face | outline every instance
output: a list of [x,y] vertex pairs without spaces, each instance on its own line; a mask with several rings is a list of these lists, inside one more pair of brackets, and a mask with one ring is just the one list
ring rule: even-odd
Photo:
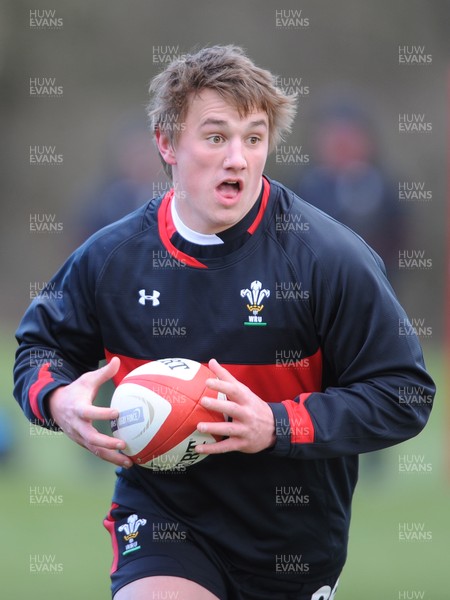
[[185,122],[174,147],[163,132],[157,133],[157,143],[162,156],[172,167],[177,211],[184,224],[199,233],[210,234],[225,230],[241,220],[255,203],[261,190],[263,169],[268,155],[268,117],[264,111],[255,111],[241,118],[237,110],[213,90],[206,89],[191,98]]
[[359,126],[350,122],[336,120],[324,124],[319,130],[317,136],[318,155],[323,163],[330,168],[338,171],[351,169],[360,164],[369,162],[372,152],[371,143],[367,133]]

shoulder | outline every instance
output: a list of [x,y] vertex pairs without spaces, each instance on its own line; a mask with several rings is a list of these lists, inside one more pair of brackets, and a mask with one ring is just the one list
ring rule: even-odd
[[275,212],[274,225],[275,233],[280,242],[289,249],[289,254],[301,253],[303,257],[307,254],[310,260],[320,265],[327,271],[362,269],[385,271],[383,262],[374,250],[357,234],[347,226],[339,222],[318,208],[305,201],[284,185],[272,180],[271,188],[275,196]]
[[[128,268],[136,247],[149,241],[157,235],[157,211],[161,198],[151,200],[136,210],[117,221],[102,228],[92,235],[73,252],[55,275],[56,279],[61,279],[74,285],[78,282],[83,282],[92,289],[96,289],[103,273],[114,258],[118,259],[124,269]],[[113,261],[116,266],[119,262]],[[152,230],[156,231],[154,236]]]
[[156,212],[162,198],[154,198],[137,209],[112,223],[100,229],[88,238],[83,246],[89,248],[94,246],[97,250],[99,246],[119,244],[126,240],[147,230],[156,224]]
[[146,203],[142,206],[113,223],[102,228],[92,235],[75,251],[75,255],[79,258],[83,257],[93,259],[103,262],[111,255],[119,249],[128,247],[141,238],[144,238],[153,228],[157,228],[157,211],[162,198],[154,198]]

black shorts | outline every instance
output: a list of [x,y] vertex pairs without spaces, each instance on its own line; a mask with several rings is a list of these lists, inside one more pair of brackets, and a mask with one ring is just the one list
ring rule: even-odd
[[221,600],[333,600],[336,590],[338,577],[326,578],[321,582],[300,584],[292,582],[284,582],[281,590],[273,576],[269,578],[258,576],[244,572],[225,562],[216,551],[180,523],[153,509],[145,514],[126,507],[113,504],[109,513],[104,521],[104,525],[111,535],[114,556],[111,570],[112,596],[122,587],[136,580],[151,576],[175,576],[193,581],[207,589]]

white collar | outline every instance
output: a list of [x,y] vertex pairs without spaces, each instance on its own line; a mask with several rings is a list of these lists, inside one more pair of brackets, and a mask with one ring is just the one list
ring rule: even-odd
[[203,234],[193,230],[184,224],[179,215],[176,208],[176,199],[174,195],[171,204],[171,214],[173,222],[178,233],[186,240],[192,243],[204,246],[222,244],[225,242],[220,237],[215,234]]

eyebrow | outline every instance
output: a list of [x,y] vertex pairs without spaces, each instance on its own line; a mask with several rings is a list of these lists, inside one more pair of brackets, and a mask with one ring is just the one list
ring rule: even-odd
[[[211,125],[222,127],[227,125],[227,121],[223,120],[224,119],[206,118],[200,125],[200,127],[203,127]],[[262,119],[253,121],[249,122],[249,127],[252,128],[261,126],[268,127],[266,120]]]

